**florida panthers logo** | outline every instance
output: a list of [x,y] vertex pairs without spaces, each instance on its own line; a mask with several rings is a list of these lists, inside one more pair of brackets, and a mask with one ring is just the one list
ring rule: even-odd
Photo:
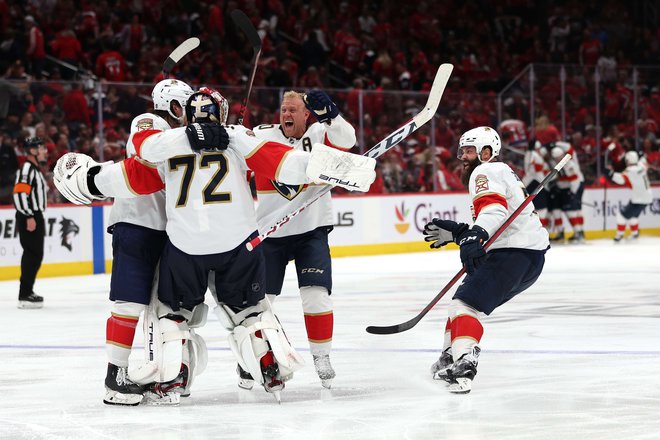
[[71,220],[64,217],[61,218],[63,219],[59,222],[60,228],[61,245],[66,248],[70,251],[72,251],[72,243],[73,237],[79,233],[79,226]]
[[289,200],[293,200],[297,195],[301,193],[305,185],[289,185],[285,184],[275,181],[271,181],[272,184],[276,191]]

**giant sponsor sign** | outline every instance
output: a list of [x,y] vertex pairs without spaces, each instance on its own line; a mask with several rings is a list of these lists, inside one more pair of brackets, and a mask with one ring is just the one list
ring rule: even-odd
[[[44,213],[45,227],[46,231],[43,264],[91,261],[92,257],[92,238],[91,209],[84,207],[49,207]],[[19,266],[23,250],[21,246],[16,225],[15,216],[16,211],[12,208],[1,208],[0,213],[0,267],[7,266]]]
[[[337,246],[414,242],[422,240],[422,231],[425,224],[431,219],[436,217],[469,223],[471,219],[468,193],[444,193],[440,194],[370,196],[360,197],[337,197],[333,199],[335,224],[335,230],[330,236],[330,245]],[[616,213],[629,202],[631,191],[625,188],[608,188],[607,192],[602,189],[586,189],[583,199],[583,212],[586,231],[614,230],[616,226]],[[660,188],[656,187],[654,191],[654,202],[643,211],[639,218],[640,228],[660,228]],[[570,225],[565,228],[570,231]],[[565,219],[564,224],[569,225]]]

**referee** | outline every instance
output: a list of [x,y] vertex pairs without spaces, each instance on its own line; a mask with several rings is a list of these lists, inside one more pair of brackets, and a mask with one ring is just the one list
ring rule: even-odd
[[43,308],[43,298],[33,292],[33,288],[37,273],[41,265],[44,253],[45,226],[43,212],[46,208],[46,194],[48,189],[44,175],[39,169],[39,165],[47,163],[48,150],[41,139],[37,137],[25,139],[23,148],[26,155],[26,161],[16,173],[16,178],[13,193],[13,200],[16,211],[16,223],[23,252],[21,263],[21,273],[18,308],[27,309]]

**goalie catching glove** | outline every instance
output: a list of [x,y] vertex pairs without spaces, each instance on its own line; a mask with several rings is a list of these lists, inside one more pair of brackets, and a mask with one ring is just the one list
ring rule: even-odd
[[94,178],[99,172],[104,164],[97,163],[93,159],[86,155],[78,153],[68,153],[59,158],[54,169],[54,183],[58,190],[66,199],[75,204],[80,205],[86,205],[90,204],[95,200],[102,200],[106,198],[97,188],[94,182]]
[[315,183],[323,183],[342,187],[351,191],[355,191],[366,192],[374,181],[376,177],[375,168],[376,163],[375,159],[342,151],[325,145],[320,143],[315,143],[312,149],[308,165],[306,169],[307,176]]

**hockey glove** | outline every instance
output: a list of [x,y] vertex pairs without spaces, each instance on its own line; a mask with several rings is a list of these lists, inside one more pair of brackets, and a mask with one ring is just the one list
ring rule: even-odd
[[100,171],[103,164],[99,164],[86,155],[78,153],[67,153],[58,159],[53,172],[53,180],[58,190],[66,199],[75,204],[80,205],[85,205],[90,204],[95,200],[102,200],[106,197],[101,194],[94,183],[94,176]]
[[487,255],[483,246],[489,235],[486,230],[474,224],[470,229],[465,230],[459,237],[458,235],[457,243],[460,247],[460,258],[468,274],[472,274],[487,260]]
[[190,146],[193,151],[210,150],[221,151],[227,149],[229,144],[229,137],[225,128],[220,124],[206,122],[208,123],[194,123],[187,126],[185,130]]
[[468,225],[465,223],[458,223],[454,221],[435,218],[433,220],[425,225],[423,232],[425,236],[425,241],[430,242],[434,242],[429,246],[434,249],[439,248],[451,242],[456,242],[458,236],[462,234],[468,229]]
[[328,123],[333,119],[339,115],[339,111],[336,105],[325,92],[318,90],[312,90],[304,96],[304,101],[307,108],[310,112],[314,114],[317,119],[320,123]]

